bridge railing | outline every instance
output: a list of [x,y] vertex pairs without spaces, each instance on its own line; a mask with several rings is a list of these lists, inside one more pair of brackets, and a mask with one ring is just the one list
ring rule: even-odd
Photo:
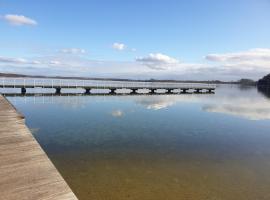
[[3,88],[8,87],[15,87],[13,88],[22,87],[49,87],[53,88],[58,87],[63,87],[67,88],[71,87],[80,88],[92,87],[97,88],[105,88],[103,89],[110,88],[151,88],[165,88],[163,89],[170,88],[207,88],[214,88],[217,86],[213,84],[193,83],[184,83],[162,82],[149,82],[127,81],[119,81],[85,80],[62,79],[41,79],[21,78],[0,78],[0,84]]

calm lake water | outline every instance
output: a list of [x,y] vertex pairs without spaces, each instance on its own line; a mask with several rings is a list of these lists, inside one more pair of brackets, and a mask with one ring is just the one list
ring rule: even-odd
[[215,94],[194,94],[143,96],[90,96],[56,97],[9,97],[10,101],[26,116],[26,123],[40,144],[80,200],[182,200],[270,200],[270,99],[255,88],[244,88],[228,85],[218,87]]

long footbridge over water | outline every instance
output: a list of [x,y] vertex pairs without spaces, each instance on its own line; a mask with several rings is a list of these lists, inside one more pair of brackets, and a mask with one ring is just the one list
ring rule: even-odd
[[118,90],[122,90],[124,89],[129,90],[129,94],[137,94],[141,90],[146,90],[150,94],[156,94],[163,93],[167,94],[180,93],[214,93],[216,86],[212,84],[190,83],[168,82],[132,81],[111,81],[89,80],[84,80],[62,79],[24,79],[20,78],[8,79],[3,78],[2,81],[0,78],[0,88],[10,89],[11,88],[15,88],[20,89],[21,94],[26,94],[28,89],[38,88],[47,89],[54,89],[56,94],[61,94],[62,89],[83,89],[83,94],[91,94],[93,90],[98,89],[105,89],[109,90],[109,94],[116,94]]

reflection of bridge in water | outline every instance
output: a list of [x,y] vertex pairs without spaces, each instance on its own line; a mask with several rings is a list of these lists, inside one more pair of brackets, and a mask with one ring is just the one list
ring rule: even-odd
[[55,89],[55,94],[61,94],[62,89],[83,89],[85,94],[91,94],[93,90],[98,89],[107,89],[110,91],[109,94],[117,94],[117,90],[121,90],[125,89],[130,91],[129,95],[130,94],[138,94],[140,90],[147,90],[149,94],[155,94],[160,93],[164,94],[185,93],[213,93],[216,87],[212,84],[188,83],[162,82],[153,82],[131,81],[102,81],[90,80],[52,79],[2,79],[2,84],[0,81],[0,88],[10,89],[11,88],[19,88],[22,94],[26,94],[28,89],[34,88],[51,89]]

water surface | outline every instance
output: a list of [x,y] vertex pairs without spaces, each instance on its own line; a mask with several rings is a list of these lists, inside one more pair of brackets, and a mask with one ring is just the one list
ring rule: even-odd
[[36,138],[79,199],[86,200],[92,199],[97,200],[177,200],[181,199],[198,200],[265,200],[270,198],[270,99],[255,88],[243,88],[236,86],[219,86],[214,94],[201,94],[121,96],[31,97],[10,97],[9,99],[26,117],[26,122]]

